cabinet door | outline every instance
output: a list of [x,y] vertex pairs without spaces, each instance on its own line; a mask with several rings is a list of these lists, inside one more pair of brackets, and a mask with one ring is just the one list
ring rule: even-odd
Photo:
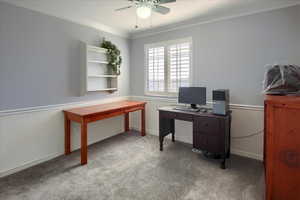
[[274,200],[300,200],[300,109],[290,108],[284,105],[281,107],[275,107],[273,110],[273,117],[274,122],[272,123],[274,127],[273,132],[271,135],[271,143],[267,145],[273,146],[272,152],[267,152],[273,155],[270,157],[272,158],[271,162],[267,165],[273,168],[271,176],[272,176],[271,199]]
[[202,133],[196,132],[194,132],[193,135],[193,148],[195,148],[201,150],[207,150],[208,143],[207,139],[207,135]]
[[193,135],[193,147],[197,149],[204,150],[213,153],[224,153],[225,151],[225,143],[220,136],[212,135],[207,134],[209,133],[198,132],[194,132]]
[[225,140],[224,136],[225,130],[221,126],[220,119],[214,118],[202,117],[200,117],[194,120],[193,133],[193,147],[202,150],[208,151],[212,153],[224,153],[225,149]]

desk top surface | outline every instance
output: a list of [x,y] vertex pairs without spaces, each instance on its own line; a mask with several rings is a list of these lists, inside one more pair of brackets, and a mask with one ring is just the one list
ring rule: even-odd
[[74,108],[66,110],[63,112],[70,113],[81,116],[85,116],[89,115],[98,114],[117,111],[121,109],[127,109],[136,107],[140,106],[144,106],[146,103],[147,102],[135,101],[119,101],[117,102],[102,104],[95,105],[82,107]]
[[167,106],[165,107],[161,107],[157,110],[162,111],[164,111],[176,113],[189,114],[189,115],[202,116],[218,118],[218,117],[221,118],[225,118],[229,116],[230,116],[230,115],[232,111],[231,112],[230,110],[228,114],[223,116],[224,115],[218,115],[214,114],[210,111],[206,112],[194,112],[190,111],[176,110],[175,107],[177,106]]

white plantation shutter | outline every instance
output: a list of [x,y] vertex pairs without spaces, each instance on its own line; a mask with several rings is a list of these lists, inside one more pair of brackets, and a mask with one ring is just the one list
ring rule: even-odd
[[157,47],[153,48],[149,48],[148,51],[148,91],[153,92],[164,92],[165,88],[165,71],[164,66],[165,68],[165,62],[164,47]]
[[190,80],[191,56],[191,39],[184,39],[186,40],[171,41],[160,43],[156,45],[154,44],[147,46],[146,51],[146,55],[147,60],[146,63],[146,71],[147,75],[146,84],[146,93],[155,94],[164,94],[162,95],[174,94],[177,92],[179,87],[185,87],[189,86]]
[[169,46],[169,50],[168,55],[169,53],[169,75],[168,88],[169,92],[177,92],[179,87],[185,87],[189,86],[190,70],[190,43],[179,43],[181,44],[176,44]]

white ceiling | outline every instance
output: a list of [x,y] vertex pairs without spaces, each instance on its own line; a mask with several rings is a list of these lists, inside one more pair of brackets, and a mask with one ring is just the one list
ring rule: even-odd
[[200,22],[249,13],[272,9],[283,7],[300,3],[300,0],[179,0],[175,3],[164,4],[172,10],[168,15],[162,15],[154,13],[152,19],[138,20],[139,29],[135,29],[136,19],[135,8],[132,8],[118,12],[114,12],[115,9],[126,6],[131,5],[130,1],[124,0],[0,0],[6,2],[54,16],[66,19],[78,23],[83,24],[112,33],[125,36],[151,28],[158,27],[196,18]]

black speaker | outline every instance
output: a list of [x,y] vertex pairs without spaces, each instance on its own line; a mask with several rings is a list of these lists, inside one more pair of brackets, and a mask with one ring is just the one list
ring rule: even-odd
[[218,90],[213,90],[213,95],[212,93],[213,101],[213,114],[222,115],[226,115],[229,110],[229,90],[227,89],[216,89]]

